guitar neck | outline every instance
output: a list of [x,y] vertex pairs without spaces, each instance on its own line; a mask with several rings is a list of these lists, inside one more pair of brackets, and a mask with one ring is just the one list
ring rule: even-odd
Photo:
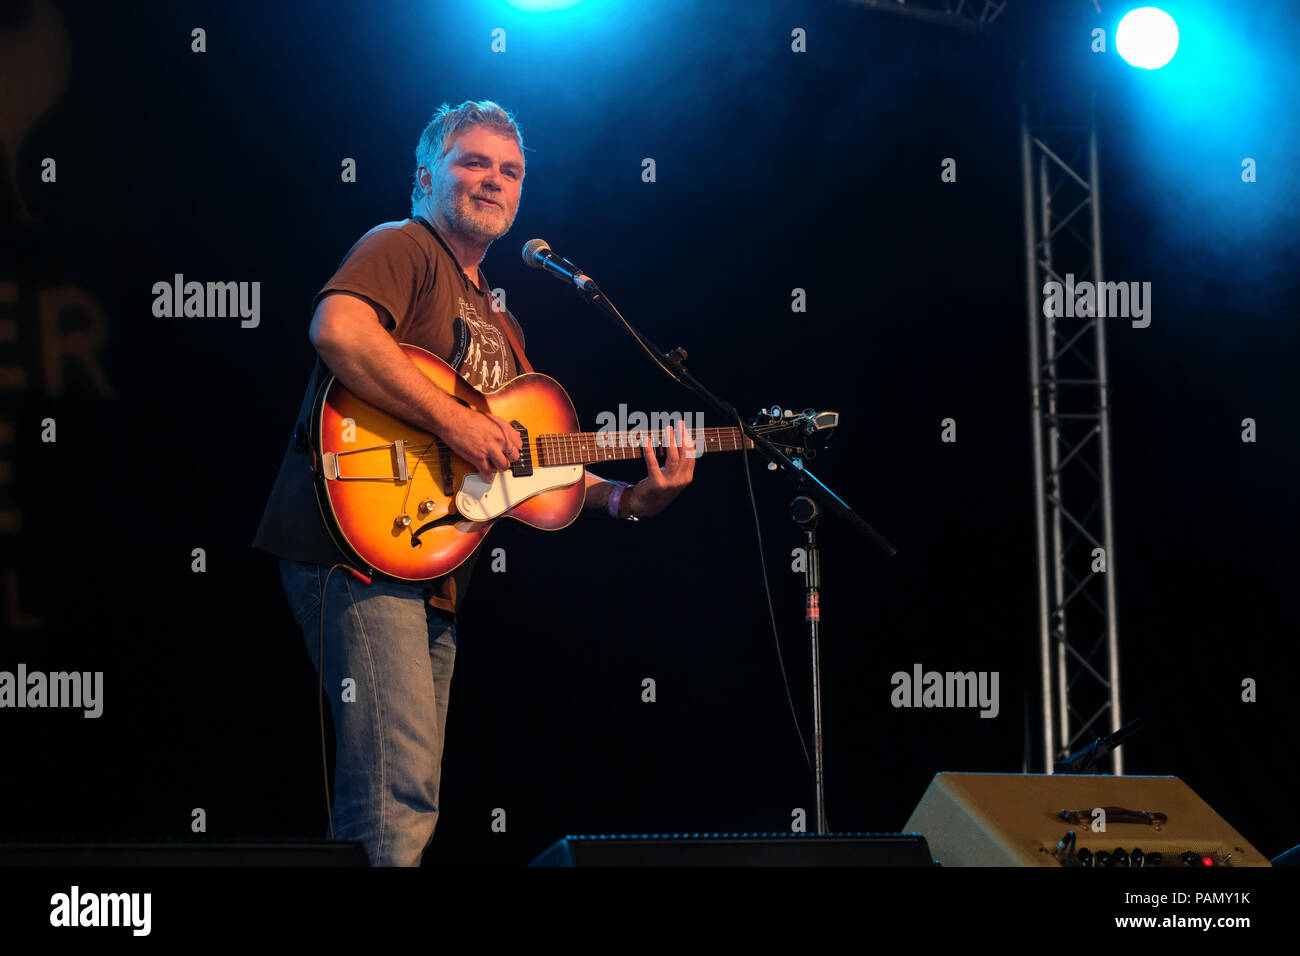
[[[561,465],[588,464],[617,460],[642,458],[647,433],[653,450],[665,447],[665,437],[662,432],[631,431],[627,432],[601,431],[585,433],[561,433],[536,436],[532,439],[538,455],[539,464],[544,467]],[[698,454],[754,448],[754,442],[737,427],[716,427],[689,430]]]

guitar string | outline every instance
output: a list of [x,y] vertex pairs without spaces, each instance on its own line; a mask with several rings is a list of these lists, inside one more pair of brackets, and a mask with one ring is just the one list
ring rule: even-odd
[[[584,446],[586,437],[610,433],[551,433],[538,436],[532,440],[538,467],[551,467],[541,462],[543,440],[552,446],[552,450],[582,453],[583,457],[574,462],[562,462],[557,464],[569,464],[586,463]],[[747,438],[739,429],[732,427],[708,427],[703,429],[706,451],[710,438],[715,439],[720,446],[724,436],[732,443],[732,447],[718,447],[718,451],[749,449],[754,446],[751,440],[747,446],[742,441]],[[435,436],[424,444],[425,451],[416,454],[406,453],[408,471],[418,471],[420,464],[439,459],[427,456],[427,449],[434,446],[439,452],[454,454],[442,440]],[[771,423],[753,427],[760,435],[789,428],[789,423]],[[408,473],[403,504],[403,509],[417,483],[417,475]],[[628,435],[653,434],[649,432],[634,431],[613,433],[621,439]],[[655,434],[656,443],[652,447],[659,449],[668,447],[668,443],[657,444],[659,435]],[[644,454],[644,445],[637,444],[636,454]],[[622,460],[631,460],[637,455],[629,452]],[[385,447],[392,448],[391,444],[373,449],[377,451]],[[599,459],[591,464],[615,459]],[[430,468],[430,480],[435,480]],[[624,445],[626,449],[630,452],[630,446]]]
[[[575,452],[583,451],[585,446],[590,443],[586,436],[592,436],[609,433],[594,432],[590,433],[549,433],[531,438],[530,442],[539,452],[541,442],[546,442],[558,451]],[[733,447],[722,448],[718,450],[740,450],[740,439],[735,433],[739,430],[732,428],[719,427],[704,429],[706,446],[710,440],[721,441],[724,436],[737,444]],[[620,440],[611,445],[596,441],[592,447],[600,448],[631,449],[632,445],[622,437],[641,432],[616,432]],[[413,453],[408,449],[406,453],[408,462],[434,460],[427,452]],[[758,426],[754,429],[761,434],[786,429],[787,425],[774,424],[769,426]],[[432,444],[439,454],[438,459],[451,451],[444,441],[437,439]],[[669,447],[666,443],[659,443],[657,434],[652,447],[657,450]],[[635,447],[638,455],[643,452],[644,446],[638,443]],[[598,463],[616,459],[608,458],[583,463]],[[375,447],[376,451],[389,447],[392,443]],[[579,462],[575,461],[560,464],[575,464]],[[629,454],[627,458],[633,458],[637,455]],[[753,447],[751,442],[746,448]]]
[[[576,464],[598,464],[618,460],[635,460],[644,454],[644,445],[632,446],[624,436],[648,434],[642,431],[614,432],[619,440],[611,445],[591,442],[588,436],[609,435],[603,432],[581,433],[547,433],[530,439],[535,467],[558,467]],[[413,452],[408,448],[405,453],[408,472],[419,468],[421,464],[440,461],[447,457],[458,457],[445,442],[436,437],[423,444],[424,451]],[[742,446],[740,430],[732,427],[706,427],[704,431],[705,454],[709,451],[708,445],[712,440],[720,446],[715,451],[739,450],[753,448],[752,441]],[[771,423],[754,427],[760,435],[787,429],[791,426],[783,423]],[[605,448],[622,453],[606,458],[588,459],[587,453],[589,449]],[[576,452],[580,456],[572,461],[544,462],[542,457],[565,456]],[[657,432],[651,449],[662,450],[670,446],[665,442],[660,442]],[[363,450],[377,452],[392,449],[392,442]],[[372,480],[382,481],[393,480],[386,477],[378,477]],[[355,454],[364,451],[359,449],[345,454]],[[430,448],[436,450],[436,454],[430,454]],[[724,437],[729,444],[722,445]],[[541,447],[544,441],[548,448]]]

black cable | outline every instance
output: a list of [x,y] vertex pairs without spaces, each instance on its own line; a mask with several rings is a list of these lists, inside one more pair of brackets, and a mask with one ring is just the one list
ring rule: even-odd
[[[757,506],[750,473],[747,449],[742,448],[742,459],[755,527],[765,593],[780,670],[791,713],[809,771],[815,775],[805,738],[795,710],[789,686],[789,679],[781,652],[778,627],[774,610]],[[626,320],[612,302],[597,289],[589,301],[596,306],[598,300],[612,313],[638,344],[655,363],[676,382],[706,401],[707,397],[699,393],[692,385],[681,378],[677,371],[670,367],[662,356],[658,354]],[[829,833],[830,827],[828,814],[823,814],[822,820]],[[732,412],[737,414],[737,421],[744,436],[743,421],[733,407]]]
[[805,739],[795,709],[790,691],[788,677],[782,655],[779,639],[779,631],[773,605],[759,517],[749,466],[748,449],[743,449],[745,453],[741,455],[747,485],[758,546],[761,572],[780,670],[790,709],[804,754],[806,765],[814,772]]
[[332,801],[327,758],[325,725],[323,711],[323,675],[325,667],[323,652],[326,608],[325,601],[329,577],[337,569],[351,570],[348,566],[343,564],[335,564],[328,570],[321,587],[319,611],[320,619],[318,651],[318,707],[325,800],[331,841],[335,838],[332,816]]

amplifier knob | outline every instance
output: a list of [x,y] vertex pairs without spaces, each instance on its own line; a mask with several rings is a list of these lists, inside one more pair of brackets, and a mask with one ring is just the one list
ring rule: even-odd
[[1094,857],[1090,850],[1083,848],[1078,851],[1077,855],[1077,859],[1082,866],[1091,868],[1095,866],[1096,862]]
[[1132,867],[1142,867],[1146,864],[1146,859],[1143,851],[1139,848],[1135,848],[1130,857]]
[[1130,866],[1130,858],[1127,852],[1121,847],[1117,847],[1112,854],[1111,863],[1112,866],[1126,867]]
[[1097,866],[1102,867],[1111,866],[1111,854],[1104,850],[1102,851],[1098,851],[1095,857]]

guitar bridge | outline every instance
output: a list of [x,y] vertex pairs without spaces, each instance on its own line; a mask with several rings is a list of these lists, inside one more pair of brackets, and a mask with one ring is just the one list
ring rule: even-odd
[[[328,481],[396,481],[403,484],[409,480],[406,457],[406,442],[399,439],[388,445],[374,446],[337,453],[325,452],[320,455],[320,464],[323,477]],[[386,476],[341,476],[339,469],[339,459],[345,456],[385,450],[389,450],[393,460],[393,473]]]
[[405,482],[408,480],[406,456],[405,453],[405,440],[394,440],[393,447],[394,461],[398,482]]

